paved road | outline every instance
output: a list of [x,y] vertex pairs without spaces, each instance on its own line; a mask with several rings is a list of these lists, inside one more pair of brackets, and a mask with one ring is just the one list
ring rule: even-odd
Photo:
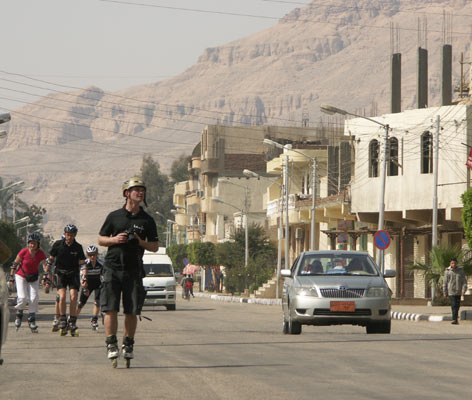
[[[26,326],[16,332],[10,323],[9,338],[3,350],[4,364],[0,369],[0,391],[2,399],[65,399],[69,398],[138,399],[335,399],[465,399],[471,397],[472,321],[456,326],[446,323],[394,321],[392,335],[366,335],[364,328],[347,326],[319,327],[305,327],[301,336],[281,335],[281,307],[250,304],[224,303],[196,297],[190,302],[179,301],[175,313],[159,307],[146,308],[144,315],[153,318],[152,322],[144,320],[139,325],[132,368],[125,370],[122,359],[118,369],[113,369],[105,356],[104,334],[90,331],[88,318],[79,319],[80,338],[62,337],[49,331],[53,306],[42,306],[38,334],[32,334]],[[84,315],[92,310],[87,304]]]

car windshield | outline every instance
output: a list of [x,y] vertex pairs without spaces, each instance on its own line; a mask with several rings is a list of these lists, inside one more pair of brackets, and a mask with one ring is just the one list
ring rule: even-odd
[[173,276],[172,267],[170,264],[145,264],[143,265],[146,275],[149,276],[172,277]]
[[369,256],[361,254],[351,254],[347,253],[342,255],[326,253],[324,254],[306,254],[301,261],[298,271],[298,276],[323,275],[352,275],[373,276],[377,276],[378,272],[373,261]]

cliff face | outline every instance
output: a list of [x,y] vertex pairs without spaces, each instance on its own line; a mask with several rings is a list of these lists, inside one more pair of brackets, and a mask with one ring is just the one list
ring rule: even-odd
[[[222,46],[206,49],[195,64],[177,77],[158,83],[133,87],[116,93],[106,93],[96,87],[61,93],[54,93],[18,110],[9,125],[9,139],[1,141],[0,175],[30,179],[32,184],[41,183],[44,190],[30,196],[49,210],[50,216],[46,229],[57,236],[57,230],[71,220],[95,233],[111,201],[120,204],[119,189],[122,180],[131,173],[138,173],[143,153],[154,155],[165,169],[176,156],[182,153],[189,154],[199,139],[204,124],[263,124],[300,126],[302,114],[308,115],[311,124],[320,123],[320,103],[332,104],[348,110],[362,112],[375,108],[378,114],[389,112],[390,80],[390,23],[398,24],[400,35],[399,50],[402,54],[402,109],[413,108],[416,100],[416,53],[418,46],[418,18],[428,20],[427,46],[429,50],[429,105],[438,105],[440,78],[439,55],[442,42],[443,10],[455,12],[452,30],[454,84],[458,83],[460,51],[469,54],[468,15],[472,15],[472,4],[464,0],[377,0],[347,0],[338,5],[320,6],[315,2],[306,7],[294,10],[269,29]],[[56,196],[59,189],[64,203],[74,203],[73,207],[59,208]],[[88,206],[93,211],[83,211]]]

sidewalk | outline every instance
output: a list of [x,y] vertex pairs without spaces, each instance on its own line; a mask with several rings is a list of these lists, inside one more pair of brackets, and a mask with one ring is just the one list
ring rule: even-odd
[[[420,305],[392,305],[392,319],[399,320],[414,321],[412,322],[421,321],[436,322],[451,321],[451,310],[449,306],[433,306],[435,307]],[[221,293],[199,292],[195,292],[195,297],[207,298],[216,301],[220,301],[238,303],[259,304],[264,305],[281,306],[281,299],[270,299],[252,298],[226,295]],[[40,288],[40,298],[39,305],[54,305],[56,297],[56,289],[47,294]],[[460,310],[460,320],[472,320],[472,306],[462,306]],[[9,299],[9,305],[13,307],[16,303],[16,292]],[[177,295],[181,296],[181,291],[177,290]]]

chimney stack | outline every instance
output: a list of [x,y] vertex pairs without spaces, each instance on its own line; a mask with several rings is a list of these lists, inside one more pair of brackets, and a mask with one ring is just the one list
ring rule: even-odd
[[452,104],[452,46],[448,44],[444,44],[441,49],[441,93],[440,91],[441,99],[441,106],[450,105]]
[[417,81],[417,108],[428,108],[428,51],[420,47],[418,48]]
[[401,53],[394,53],[391,57],[391,108],[390,113],[401,113]]

